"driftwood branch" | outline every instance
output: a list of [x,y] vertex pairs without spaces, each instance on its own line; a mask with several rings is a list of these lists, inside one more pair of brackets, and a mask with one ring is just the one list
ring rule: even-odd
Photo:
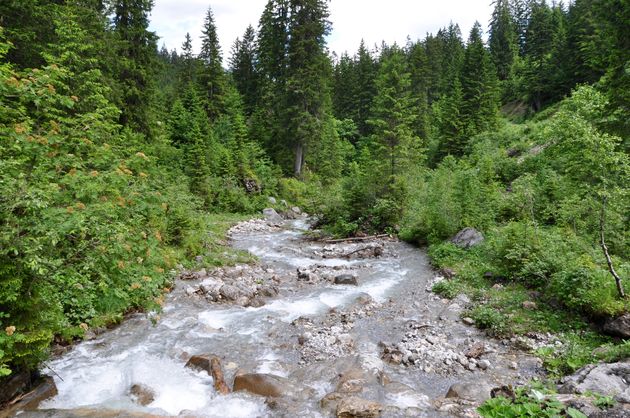
[[621,278],[617,273],[614,268],[613,262],[609,254],[608,248],[605,242],[605,215],[606,205],[607,201],[605,196],[602,199],[602,207],[600,217],[600,245],[602,249],[607,262],[608,267],[609,271],[615,280],[618,293],[621,298],[625,298],[625,293],[621,279]]
[[355,237],[349,238],[335,239],[325,240],[322,242],[330,244],[348,242],[359,242],[373,239],[386,238],[390,236],[387,234],[381,234],[379,235],[375,235],[363,237]]
[[220,361],[217,357],[212,357],[210,362],[211,374],[213,378],[214,383],[214,387],[217,392],[223,395],[229,394],[230,390],[224,379],[224,377]]

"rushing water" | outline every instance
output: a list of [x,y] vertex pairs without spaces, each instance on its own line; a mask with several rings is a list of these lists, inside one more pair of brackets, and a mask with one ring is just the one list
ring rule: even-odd
[[[410,292],[424,288],[431,275],[425,255],[419,250],[401,243],[391,243],[395,251],[378,259],[350,260],[343,258],[323,258],[313,255],[322,245],[305,241],[301,236],[307,226],[305,221],[292,221],[279,231],[263,233],[251,233],[233,236],[233,245],[237,248],[247,250],[259,257],[262,263],[274,269],[278,274],[295,275],[296,268],[318,265],[354,267],[359,277],[359,286],[336,286],[329,284],[297,287],[285,284],[279,296],[260,308],[246,308],[229,305],[213,305],[203,300],[186,296],[181,284],[170,296],[158,322],[154,325],[146,315],[137,314],[117,328],[76,346],[72,351],[50,362],[59,395],[40,404],[40,409],[56,410],[56,416],[64,416],[63,410],[75,409],[101,411],[107,409],[170,416],[178,415],[201,417],[253,417],[301,415],[315,417],[324,416],[317,401],[335,388],[331,382],[341,362],[355,361],[364,369],[384,367],[379,355],[378,341],[392,331],[392,324],[374,322],[353,331],[356,348],[353,359],[333,359],[308,366],[299,366],[300,355],[294,347],[295,333],[290,323],[300,317],[321,317],[333,308],[342,309],[352,303],[359,295],[367,293],[377,302],[408,298]],[[222,357],[228,383],[238,368],[250,372],[268,373],[289,378],[288,383],[300,389],[294,401],[293,412],[284,414],[269,409],[264,398],[240,392],[222,396],[213,391],[212,378],[205,372],[198,372],[183,366],[193,354],[213,354]],[[430,381],[404,372],[395,377],[418,391],[401,390],[387,393],[375,389],[372,394],[380,402],[403,408],[418,408],[428,410],[427,395],[434,398],[448,386],[449,380]],[[134,403],[128,389],[135,384],[141,384],[154,390],[155,398],[146,408]]]

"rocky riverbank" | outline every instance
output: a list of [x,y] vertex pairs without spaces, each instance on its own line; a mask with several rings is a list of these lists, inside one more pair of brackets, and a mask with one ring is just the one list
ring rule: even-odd
[[[230,230],[229,238],[236,248],[250,251],[261,259],[258,263],[211,269],[182,270],[159,318],[138,314],[116,329],[101,334],[52,362],[58,394],[40,405],[41,411],[25,411],[21,417],[99,416],[97,411],[107,410],[107,416],[290,417],[336,417],[477,416],[476,408],[493,393],[543,377],[541,360],[531,354],[531,349],[559,344],[552,335],[533,335],[503,340],[493,339],[473,326],[474,322],[463,313],[475,303],[463,295],[448,301],[431,292],[434,283],[445,279],[432,270],[422,251],[387,237],[351,241],[320,242],[304,239],[307,220],[299,209],[290,211],[289,221],[269,209],[264,220],[245,221]],[[582,401],[584,412],[594,405],[577,394],[603,387],[625,405],[629,397],[626,365],[587,369],[563,384],[565,400],[575,405]]]

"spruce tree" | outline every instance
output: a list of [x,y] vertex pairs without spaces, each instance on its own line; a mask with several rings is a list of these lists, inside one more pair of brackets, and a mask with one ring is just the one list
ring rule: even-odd
[[237,39],[234,44],[230,61],[230,72],[237,88],[243,98],[244,110],[247,115],[251,115],[254,111],[258,100],[260,80],[259,82],[258,61],[256,49],[256,31],[250,24],[244,34],[242,40]]
[[358,130],[361,136],[366,136],[370,134],[371,127],[365,122],[369,119],[373,100],[376,93],[376,86],[375,82],[377,69],[375,61],[370,52],[362,39],[357,53],[355,69],[356,67],[357,98],[356,110]]
[[286,111],[285,118],[288,133],[287,144],[294,152],[293,174],[297,177],[301,177],[303,165],[309,147],[317,147],[323,135],[331,104],[329,86],[331,74],[330,63],[325,52],[326,36],[330,31],[327,2],[323,0],[290,0],[291,21],[288,50]]
[[386,57],[382,61],[376,81],[377,94],[374,99],[371,118],[368,122],[372,127],[373,131],[371,143],[372,155],[376,157],[380,173],[387,173],[389,183],[393,183],[395,177],[411,162],[417,162],[419,146],[419,139],[414,135],[413,128],[416,117],[415,100],[411,94],[411,78],[403,51],[395,45],[387,53]]
[[190,34],[186,33],[185,41],[182,45],[182,55],[183,63],[182,74],[180,78],[181,82],[185,85],[194,82],[195,78],[195,59],[192,48],[192,40]]
[[518,54],[518,46],[514,21],[510,13],[509,4],[509,0],[495,0],[495,6],[490,24],[489,39],[490,52],[500,80],[507,80],[510,76],[515,58]]
[[215,119],[219,116],[222,106],[222,95],[224,90],[225,76],[222,64],[222,55],[213,13],[211,8],[209,7],[206,14],[201,38],[202,42],[199,57],[202,63],[202,69],[199,77],[201,88],[205,93],[206,103],[205,103],[207,114],[211,119]]
[[[496,70],[490,56],[483,43],[481,26],[477,21],[471,31],[467,45],[461,74],[462,94],[461,116],[464,120],[466,137],[469,138],[477,134],[495,127],[497,121],[499,102],[496,74]],[[457,149],[458,153],[463,151],[464,143]]]
[[122,111],[120,119],[120,123],[151,137],[153,116],[151,109],[155,92],[155,76],[154,72],[157,48],[156,44],[157,36],[148,30],[150,12],[153,6],[153,0],[113,0],[112,4],[114,29],[118,39],[118,57],[117,68],[121,99],[120,107]]

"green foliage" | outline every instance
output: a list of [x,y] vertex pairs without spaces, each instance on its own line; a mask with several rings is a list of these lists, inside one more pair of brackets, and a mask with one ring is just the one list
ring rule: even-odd
[[563,404],[553,397],[553,393],[544,388],[539,387],[533,388],[523,387],[514,389],[515,395],[514,399],[510,399],[503,397],[492,398],[483,403],[477,410],[482,417],[487,418],[508,418],[543,417],[556,418],[565,415],[575,418],[585,418],[585,415],[573,408],[565,408]]
[[432,292],[437,294],[443,297],[448,299],[452,299],[456,297],[460,292],[460,290],[457,282],[449,280],[442,280],[434,284],[432,288]]
[[488,306],[480,305],[475,307],[465,314],[475,321],[475,325],[481,329],[485,329],[496,335],[503,335],[508,332],[507,321],[505,316],[501,312],[494,308]]

